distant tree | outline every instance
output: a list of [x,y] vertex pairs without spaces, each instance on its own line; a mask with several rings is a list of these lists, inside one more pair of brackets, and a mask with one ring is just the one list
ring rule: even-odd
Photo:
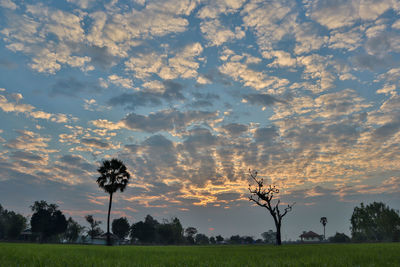
[[249,244],[253,244],[254,242],[254,241],[253,237],[249,236],[246,236],[242,238],[244,242],[244,243]]
[[69,218],[67,221],[67,227],[65,233],[65,237],[67,241],[71,243],[76,241],[82,232],[84,231],[85,227],[84,227],[80,225],[70,217]]
[[270,244],[275,244],[276,242],[276,232],[272,231],[274,230],[270,230],[266,232],[264,232],[260,235],[263,237],[265,243]]
[[359,208],[357,205],[354,209],[351,219],[351,231],[353,240],[357,242],[366,241],[399,241],[400,237],[400,219],[399,212],[393,209],[391,209],[382,202],[374,202],[366,206],[362,202]]
[[107,245],[111,246],[110,231],[110,215],[112,203],[112,198],[114,193],[118,190],[123,193],[129,181],[130,175],[126,167],[123,162],[114,158],[110,160],[104,160],[102,164],[98,169],[99,174],[100,172],[100,177],[98,177],[97,182],[100,188],[104,189],[104,191],[110,195],[109,202],[107,222]]
[[130,235],[133,242],[136,238],[139,242],[144,243],[156,243],[158,238],[157,234],[157,230],[159,223],[159,222],[149,215],[147,215],[144,222],[140,221],[134,224],[132,224],[131,229]]
[[0,239],[4,239],[13,240],[17,239],[21,232],[26,228],[26,224],[27,220],[26,219],[23,215],[15,213],[14,211],[9,211],[5,209],[0,205]]
[[238,235],[234,235],[230,237],[230,243],[235,244],[241,244],[242,240],[242,238]]
[[93,239],[97,236],[101,235],[103,232],[101,228],[98,226],[103,222],[99,221],[96,221],[93,216],[94,215],[86,215],[85,218],[87,222],[88,222],[90,226],[88,232],[88,234],[91,238],[92,243],[93,241]]
[[349,237],[345,234],[344,233],[340,233],[336,232],[335,236],[329,237],[329,242],[336,243],[346,243],[351,241],[350,237]]
[[32,216],[30,221],[32,229],[32,232],[40,234],[40,239],[43,243],[43,241],[47,241],[50,237],[64,233],[67,228],[67,221],[65,217],[59,209],[58,211],[58,206],[55,204],[47,204],[47,202],[42,200],[43,201],[36,201],[31,207],[32,211],[34,212]]
[[211,244],[216,244],[216,240],[215,237],[210,237],[209,240]]
[[196,228],[194,227],[189,227],[185,229],[186,237],[186,238],[188,242],[188,243],[193,244],[194,244],[195,240],[194,242],[194,237],[197,233],[198,232]]
[[324,241],[326,239],[325,230],[325,229],[327,222],[328,222],[326,217],[322,217],[320,218],[320,222],[323,226],[324,230]]
[[196,233],[195,240],[196,244],[201,245],[208,245],[209,243],[209,238],[204,234],[198,233],[197,235]]
[[224,239],[221,235],[217,235],[216,238],[217,243],[221,243],[225,240]]
[[284,209],[282,214],[279,208],[280,200],[277,200],[275,204],[273,201],[274,195],[278,194],[279,190],[275,186],[269,185],[268,187],[264,185],[264,179],[257,179],[257,172],[249,170],[249,174],[252,179],[257,184],[254,189],[250,183],[249,190],[251,194],[249,200],[255,203],[259,206],[267,209],[272,217],[273,217],[276,228],[276,244],[281,246],[281,232],[282,220],[285,215],[290,211],[291,211],[294,204],[288,205]]
[[0,203],[0,240],[5,238],[6,229],[6,225],[5,216],[3,215],[4,211],[4,209]]
[[114,219],[112,223],[112,231],[118,238],[123,239],[129,234],[130,229],[130,225],[126,217],[122,217],[118,219]]
[[171,221],[165,220],[162,224],[158,225],[158,228],[157,228],[160,239],[160,242],[164,244],[177,244],[182,243],[184,238],[183,235],[183,228],[178,218],[174,217]]

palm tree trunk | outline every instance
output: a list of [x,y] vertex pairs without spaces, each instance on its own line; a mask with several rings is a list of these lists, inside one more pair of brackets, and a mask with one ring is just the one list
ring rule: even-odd
[[112,203],[112,195],[114,194],[110,193],[109,206],[108,210],[107,227],[107,246],[111,246],[112,244],[111,245],[110,230],[110,215]]

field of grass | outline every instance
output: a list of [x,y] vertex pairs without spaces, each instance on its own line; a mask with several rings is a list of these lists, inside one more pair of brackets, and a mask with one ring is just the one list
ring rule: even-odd
[[0,243],[0,266],[400,266],[400,243],[370,244],[320,244],[298,245],[284,245],[280,247],[265,245],[252,245],[232,246],[228,245],[216,246],[118,246],[111,247],[82,245],[26,244]]

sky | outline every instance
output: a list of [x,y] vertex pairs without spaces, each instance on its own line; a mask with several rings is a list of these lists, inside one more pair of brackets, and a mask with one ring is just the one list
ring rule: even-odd
[[279,198],[282,204],[296,203],[292,211],[284,218],[282,232],[283,240],[296,240],[303,231],[324,232],[319,218],[328,217],[327,237],[339,232],[350,233],[350,218],[354,207],[363,202],[383,201],[392,208],[400,209],[400,2],[393,0],[304,0],[300,1],[222,0],[109,1],[81,0],[0,0],[0,205],[30,216],[30,207],[36,199],[56,203],[65,214],[84,224],[84,216],[91,213],[105,225],[109,197],[96,185],[97,169],[103,160],[118,158],[124,162],[131,174],[129,188],[113,197],[112,219],[126,216],[131,223],[141,221],[147,213],[160,220],[178,216],[184,227],[193,226],[206,235],[249,235],[259,238],[261,233],[274,228],[272,217],[265,210],[249,202],[249,169],[258,171],[260,178],[280,188]]

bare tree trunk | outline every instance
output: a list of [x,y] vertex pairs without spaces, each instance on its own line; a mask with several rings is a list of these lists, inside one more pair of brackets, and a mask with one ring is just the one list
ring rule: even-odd
[[323,225],[324,227],[324,241],[326,239],[325,234],[325,225]]
[[281,245],[281,225],[278,223],[276,223],[276,245]]
[[110,230],[110,216],[112,201],[112,194],[113,196],[112,192],[110,195],[109,204],[108,212],[107,225],[107,246],[111,246],[112,244],[111,245]]

